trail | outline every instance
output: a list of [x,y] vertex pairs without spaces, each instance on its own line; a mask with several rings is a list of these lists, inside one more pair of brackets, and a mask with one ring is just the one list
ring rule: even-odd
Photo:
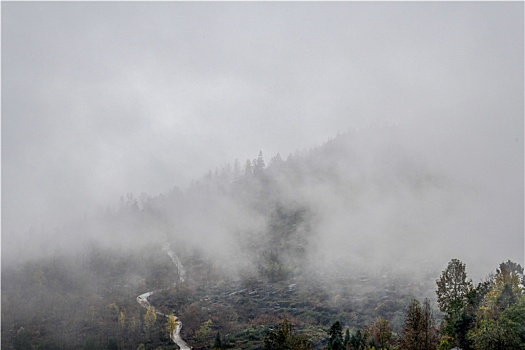
[[[163,251],[165,251],[171,259],[177,268],[179,278],[179,282],[184,282],[186,275],[186,271],[182,263],[178,257],[175,253],[171,248],[166,237],[166,242],[163,247]],[[182,327],[182,323],[175,315],[176,326],[170,335],[170,337],[174,343],[178,345],[181,350],[191,350],[191,347],[182,339],[180,335],[180,331]],[[169,317],[169,316],[156,310],[150,303],[147,299],[153,294],[167,289],[160,289],[158,290],[150,291],[142,294],[137,297],[137,302],[142,306],[146,308],[151,307],[154,309],[156,314],[161,315],[165,317]],[[173,286],[176,286],[177,282],[174,282]]]

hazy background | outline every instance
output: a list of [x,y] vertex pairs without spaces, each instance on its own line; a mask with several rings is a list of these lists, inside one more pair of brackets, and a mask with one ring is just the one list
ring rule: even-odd
[[116,205],[120,196],[128,192],[157,194],[178,186],[184,189],[192,179],[238,158],[242,164],[262,150],[267,161],[278,152],[284,157],[298,149],[312,147],[345,130],[393,123],[404,130],[403,147],[415,152],[435,169],[473,187],[465,202],[472,215],[468,220],[452,222],[457,233],[464,229],[480,239],[464,241],[464,250],[491,249],[497,262],[510,258],[523,264],[523,45],[523,2],[447,3],[404,2],[388,3],[234,3],[165,2],[151,3],[2,2],[2,236],[19,235],[30,226],[54,227],[69,218],[86,215],[99,206]]

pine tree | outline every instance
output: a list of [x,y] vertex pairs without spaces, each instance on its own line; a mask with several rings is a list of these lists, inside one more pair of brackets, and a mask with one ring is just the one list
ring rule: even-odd
[[346,349],[347,344],[349,344],[350,340],[350,333],[348,327],[345,332],[345,335],[343,343]]
[[220,334],[218,331],[215,338],[215,340],[214,344],[213,349],[222,349],[222,344]]
[[277,153],[275,157],[273,157],[270,161],[270,165],[273,166],[278,166],[282,164],[284,162],[280,154],[281,153]]
[[235,159],[233,169],[233,181],[237,181],[240,178],[241,174],[241,168],[238,159]]
[[421,335],[422,349],[425,350],[436,349],[438,342],[438,337],[435,322],[429,300],[425,298],[421,311],[421,325],[420,327],[421,331]]
[[244,170],[244,175],[247,176],[252,175],[253,173],[253,169],[252,164],[249,159],[247,159]]
[[328,345],[328,349],[333,350],[344,350],[344,344],[342,334],[342,327],[339,321],[336,321],[331,327],[329,331],[328,330],[329,338]]
[[364,349],[365,345],[365,340],[361,331],[362,330],[357,330],[350,338],[349,345],[350,343],[350,348],[353,350],[359,350]]
[[282,326],[274,330],[270,331],[268,335],[264,338],[264,350],[309,350],[313,349],[312,345],[308,338],[302,335],[297,335],[293,330],[292,324],[288,320],[284,320]]
[[419,301],[413,299],[408,308],[404,324],[403,323],[401,345],[403,349],[408,350],[421,350],[420,343],[421,345],[421,307]]
[[28,350],[33,349],[32,344],[32,338],[30,332],[25,329],[22,326],[16,333],[13,346],[15,350]]
[[257,160],[255,162],[254,173],[261,173],[265,167],[265,163],[263,158],[262,149],[259,153]]

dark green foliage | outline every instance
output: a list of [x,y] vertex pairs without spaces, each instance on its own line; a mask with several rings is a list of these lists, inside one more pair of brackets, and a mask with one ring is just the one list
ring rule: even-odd
[[[510,260],[501,264],[494,275],[474,288],[466,280],[465,265],[457,260],[453,260],[438,282],[438,288],[437,292],[441,310],[446,312],[442,328],[444,335],[440,349],[452,344],[466,350],[474,349],[480,350],[525,349],[525,304],[523,290],[519,282],[523,280],[523,268]],[[460,276],[454,279],[447,278],[451,276]]]
[[275,330],[271,330],[264,340],[264,350],[306,350],[313,349],[311,342],[304,336],[298,335],[294,332],[292,324],[288,320],[284,320],[283,324]]
[[456,312],[446,315],[442,328],[445,334],[452,338],[458,347],[464,350],[470,350],[472,347],[472,343],[467,336],[468,332],[472,327],[476,319],[476,314],[479,307],[485,296],[490,288],[490,281],[480,282],[475,288],[471,289],[467,295],[467,301],[465,305],[458,305],[449,307],[452,310],[456,310]]
[[496,301],[496,305],[500,310],[504,310],[510,306],[516,303],[517,299],[518,296],[512,291],[512,287],[508,284],[504,284],[501,293],[497,298]]
[[349,344],[350,340],[350,332],[348,328],[347,328],[345,332],[345,335],[343,343],[346,348],[347,344]]
[[366,345],[366,337],[364,337],[362,332],[360,331],[362,330],[357,330],[350,338],[349,342],[350,346],[350,349],[355,350],[360,350],[365,349]]
[[106,349],[109,350],[117,350],[119,349],[117,340],[115,339],[109,339]]
[[496,270],[498,274],[504,274],[509,275],[513,273],[522,276],[522,281],[523,279],[523,275],[524,269],[521,265],[514,262],[510,260],[506,260],[508,261],[500,264],[499,269]]
[[471,281],[467,279],[465,264],[457,259],[452,259],[448,264],[447,268],[442,273],[439,280],[436,281],[437,285],[436,293],[439,307],[442,312],[446,313],[442,329],[444,333],[454,339],[455,344],[465,350],[471,349],[466,336],[467,332],[471,325],[474,317],[473,312],[475,309],[473,304],[477,303],[482,297],[480,289],[473,288]]
[[32,338],[30,332],[23,328],[20,328],[17,332],[15,336],[14,343],[14,349],[17,350],[29,350],[33,349],[32,342]]
[[466,302],[467,295],[472,287],[472,281],[467,280],[467,276],[464,263],[457,259],[452,259],[449,263],[446,269],[442,273],[439,280],[436,281],[438,287],[436,291],[439,308],[442,311],[450,314],[456,312],[463,307]]
[[519,284],[523,279],[523,269],[520,265],[510,261],[500,264],[500,268],[496,270],[496,275],[491,279],[489,288],[485,295],[484,300],[480,303],[474,320],[467,334],[467,339],[470,343],[472,349],[480,350],[521,349],[525,349],[525,297],[523,287]]
[[497,319],[489,318],[484,317],[478,321],[473,329],[469,332],[469,336],[472,341],[473,349],[486,350],[508,350],[506,349],[520,350],[525,349],[525,296],[521,296],[519,301],[505,309]]
[[342,333],[342,327],[339,321],[335,321],[337,322],[333,323],[328,332],[329,337],[328,342],[327,348],[330,350],[343,350],[344,348],[344,343]]
[[217,332],[214,343],[213,349],[222,349],[222,344],[221,337],[219,332]]
[[94,338],[91,337],[87,339],[84,346],[84,350],[94,350],[98,349],[96,342]]

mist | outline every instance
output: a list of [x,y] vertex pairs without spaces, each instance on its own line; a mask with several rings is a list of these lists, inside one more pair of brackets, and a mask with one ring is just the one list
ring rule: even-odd
[[[275,215],[303,215],[291,234],[304,239],[304,259],[292,254],[293,247],[282,247],[285,259],[321,275],[337,269],[362,270],[406,269],[414,273],[441,270],[451,258],[462,258],[477,279],[506,258],[524,264],[523,129],[523,3],[178,3],[38,3],[2,2],[2,262],[9,264],[41,256],[81,252],[90,244],[137,251],[168,236],[182,253],[197,249],[216,265],[237,276],[257,271],[257,249],[264,244],[274,245]],[[220,183],[204,178],[237,162],[244,173],[246,160],[254,161],[261,150],[266,163],[264,181],[247,180],[241,174]],[[279,153],[285,168],[270,160]],[[138,211],[124,214],[130,202]]]
[[[404,312],[411,299],[429,298],[436,309],[435,281],[451,259],[460,259],[476,284],[507,259],[524,265],[524,6],[522,2],[259,2],[1,2],[2,81],[2,227],[2,347],[14,348],[25,341],[31,348],[157,348],[167,346],[209,348],[219,331],[230,347],[261,348],[267,333],[286,317],[319,348],[326,346],[325,332],[336,319],[347,329],[363,329],[382,317],[401,335]],[[165,332],[168,314],[179,316],[184,324],[183,333]]]

